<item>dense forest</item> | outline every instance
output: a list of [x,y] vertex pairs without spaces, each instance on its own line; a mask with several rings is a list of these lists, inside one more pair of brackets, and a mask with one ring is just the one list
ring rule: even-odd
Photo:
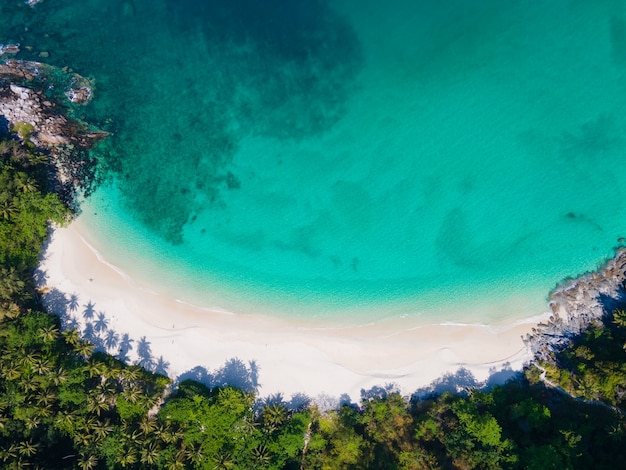
[[51,223],[66,224],[73,215],[50,188],[46,157],[11,133],[0,137],[0,464],[1,468],[86,469],[164,468],[235,469],[364,469],[481,469],[522,468],[526,469],[619,468],[626,459],[626,351],[626,313],[619,308],[607,313],[603,325],[594,325],[547,360],[538,361],[515,379],[487,391],[467,390],[462,394],[442,394],[418,399],[383,390],[329,412],[309,403],[293,410],[279,398],[259,400],[254,394],[230,387],[212,389],[189,380],[175,385],[167,378],[98,352],[74,330],[61,331],[59,319],[44,312],[32,279]]

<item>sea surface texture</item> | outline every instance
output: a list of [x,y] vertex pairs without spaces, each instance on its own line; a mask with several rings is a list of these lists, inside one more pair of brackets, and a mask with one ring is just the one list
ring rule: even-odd
[[[371,315],[385,311],[465,322],[463,304],[541,294],[540,303],[560,279],[596,267],[626,234],[626,2],[619,0],[99,0],[48,0],[32,8],[17,0],[4,0],[0,7],[0,42],[16,41],[23,47],[18,58],[44,61],[95,78],[95,99],[79,113],[113,135],[93,152],[102,166],[103,186],[82,208],[95,248],[120,269],[186,301],[237,311],[238,301],[268,312],[289,315]],[[454,305],[455,318],[444,315]]]

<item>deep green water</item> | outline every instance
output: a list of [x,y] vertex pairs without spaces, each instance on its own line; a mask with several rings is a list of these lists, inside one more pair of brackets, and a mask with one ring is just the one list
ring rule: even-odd
[[[401,313],[441,313],[442,308],[517,296],[544,295],[563,277],[594,268],[626,234],[626,2],[615,0],[437,0],[206,0],[49,0],[31,9],[16,0],[6,0],[0,7],[0,43],[11,40],[34,47],[18,56],[70,67],[96,80],[96,99],[83,110],[86,118],[115,134],[96,151],[110,182],[86,205],[83,218],[99,251],[120,268],[186,300],[212,305],[216,291],[224,308],[234,310],[239,299],[283,314],[340,314],[353,308],[374,310],[402,304]],[[48,59],[36,59],[40,51],[50,52]]]

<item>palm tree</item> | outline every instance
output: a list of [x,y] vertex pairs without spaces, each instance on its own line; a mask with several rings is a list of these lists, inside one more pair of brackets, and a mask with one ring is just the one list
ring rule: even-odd
[[65,427],[66,425],[71,427],[76,421],[76,417],[74,413],[63,410],[56,415],[53,421],[54,425],[59,425],[57,426]]
[[39,446],[39,444],[35,444],[30,441],[23,441],[17,445],[17,449],[19,454],[22,455],[29,457],[35,454],[36,453]]
[[109,380],[104,380],[106,381],[100,383],[94,390],[94,393],[98,394],[99,398],[103,400],[109,400],[114,397],[116,392],[116,388],[114,384]]
[[238,424],[238,430],[242,433],[246,435],[252,435],[257,428],[259,424],[251,418],[246,416],[241,419],[241,420]]
[[136,453],[132,452],[126,452],[118,456],[118,461],[120,465],[124,468],[134,465],[137,461]]
[[106,400],[101,399],[101,397],[92,397],[88,402],[86,408],[91,413],[95,412],[99,417],[102,412],[107,411],[111,408],[109,404]]
[[76,345],[80,340],[80,336],[78,331],[74,329],[70,329],[62,333],[67,344],[72,345]]
[[144,416],[141,421],[139,425],[140,428],[142,432],[146,435],[150,434],[151,433],[155,430],[157,426],[156,417],[152,417]]
[[159,425],[154,431],[154,435],[158,438],[163,442],[167,444],[173,442],[172,435],[171,437],[170,427],[166,425]]
[[10,362],[3,368],[2,373],[6,379],[11,381],[14,380],[18,379],[21,375],[21,370],[18,365],[14,362]]
[[10,200],[5,200],[0,203],[0,216],[5,220],[10,220],[18,211],[18,207],[12,199]]
[[76,414],[69,412],[61,412],[54,420],[54,425],[62,429],[68,429],[73,430],[75,426],[77,419]]
[[174,429],[171,433],[172,438],[172,442],[181,440],[183,439],[185,434],[183,429],[182,426],[184,425],[181,425],[181,427],[177,429]]
[[203,461],[204,455],[203,455],[200,447],[196,448],[193,446],[191,446],[186,449],[186,457],[188,461],[192,464],[193,468],[199,468],[202,461]]
[[134,384],[124,390],[122,394],[124,398],[130,402],[131,403],[135,403],[141,398],[142,394],[142,390],[138,385]]
[[37,185],[33,178],[26,176],[25,177],[17,178],[16,181],[18,189],[24,193],[34,193],[37,189]]
[[267,406],[263,408],[262,415],[264,425],[267,427],[270,433],[276,430],[286,422],[287,418],[287,410],[285,406],[280,403],[274,403]]
[[169,458],[173,459],[169,461],[166,467],[171,470],[181,469],[185,469],[185,462],[187,459],[184,447],[174,454],[174,455]]
[[50,381],[55,385],[59,385],[67,380],[67,374],[63,368],[59,367],[57,370],[50,373],[49,376]]
[[271,458],[265,445],[260,445],[252,450],[252,454],[257,462],[260,466],[266,466],[270,462]]
[[37,353],[32,352],[27,354],[23,357],[23,363],[26,364],[30,365],[32,367],[41,360],[41,356]]
[[[8,269],[3,267],[0,271],[0,300],[8,300],[17,297],[22,297],[25,295],[24,290],[26,284],[15,267],[12,266]],[[0,206],[0,211],[2,210]]]
[[176,470],[185,469],[184,460],[177,456],[173,458],[175,459],[169,463],[167,467],[168,470]]
[[12,460],[16,458],[17,458],[19,449],[18,450],[18,445],[14,444],[10,444],[8,448],[3,450],[2,459],[5,463],[8,460]]
[[3,396],[0,400],[0,429],[4,428],[5,426],[9,421],[9,417],[5,412],[9,404],[8,400],[6,400]]
[[50,405],[46,405],[44,406],[40,406],[38,410],[38,414],[42,417],[46,418],[51,416],[52,414],[52,406]]
[[95,349],[94,345],[87,341],[79,340],[73,347],[74,352],[83,357],[83,359],[88,359],[91,355]]
[[131,433],[124,432],[123,435],[124,439],[132,445],[135,446],[141,446],[145,443],[145,439],[139,431],[136,430]]
[[40,421],[37,417],[33,416],[24,419],[24,423],[27,430],[32,430],[38,427],[40,423]]
[[117,380],[116,381],[121,383],[121,382],[123,378],[123,369],[122,369],[118,366],[114,364],[110,366],[107,365],[108,368],[104,375],[108,378],[113,379]]
[[59,334],[59,330],[54,326],[50,326],[48,327],[43,327],[39,329],[39,334],[43,341],[47,343],[52,342],[56,340]]
[[578,381],[578,390],[580,394],[584,399],[591,400],[595,400],[598,398],[599,392],[598,386],[592,381],[593,379],[584,378]]
[[36,399],[38,405],[43,406],[48,406],[53,404],[56,400],[57,399],[56,394],[49,389],[44,389],[46,390],[41,390]]
[[149,409],[150,409],[157,406],[161,404],[161,398],[159,395],[155,395],[141,394],[139,398],[144,406]]
[[75,445],[81,445],[87,447],[93,444],[94,439],[94,435],[90,432],[92,427],[86,426],[81,426],[80,430],[77,429],[77,431],[72,437]]
[[224,470],[229,469],[233,467],[234,463],[232,459],[232,455],[228,452],[220,452],[214,460],[215,464],[214,469]]
[[13,181],[17,190],[25,193],[29,193],[33,192],[37,190],[37,185],[34,179],[23,172],[18,172],[15,176]]
[[613,323],[620,327],[626,327],[626,310],[614,310],[613,313]]
[[136,366],[132,365],[122,370],[122,375],[125,380],[129,382],[132,382],[138,380],[141,376],[142,369],[138,366]]
[[78,461],[78,466],[83,470],[90,470],[96,467],[98,460],[96,456],[94,455],[84,456],[86,455],[81,455]]
[[[20,306],[13,302],[10,302],[4,309],[4,311],[0,312],[0,322],[3,318],[11,319],[15,319],[19,317],[22,313]],[[0,298],[2,297],[0,294]]]
[[140,462],[143,464],[152,465],[156,463],[158,459],[160,454],[160,450],[155,443],[151,443],[146,447],[142,448],[140,455]]
[[38,374],[41,375],[47,375],[51,370],[48,360],[40,360],[42,359],[35,361],[33,365],[32,366],[32,370]]
[[33,392],[37,390],[38,390],[39,386],[36,382],[29,377],[25,376],[22,376],[20,381],[19,382],[19,386],[26,392]]
[[90,362],[85,365],[87,366],[85,366],[90,378],[92,378],[98,376],[103,376],[107,369],[107,365],[101,362],[96,362],[90,361]]
[[114,428],[107,419],[103,422],[98,422],[92,427],[94,434],[98,441],[104,440],[108,434],[112,432]]

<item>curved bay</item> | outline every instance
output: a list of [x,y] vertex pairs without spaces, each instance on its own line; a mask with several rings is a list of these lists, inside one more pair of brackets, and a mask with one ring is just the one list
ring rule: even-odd
[[114,134],[96,153],[109,180],[86,214],[101,228],[102,251],[115,258],[115,244],[126,243],[137,256],[160,256],[163,273],[150,275],[166,285],[173,269],[182,288],[195,278],[248,295],[268,295],[278,303],[327,301],[333,303],[418,301],[434,292],[451,291],[461,302],[475,295],[508,295],[551,288],[561,277],[595,267],[624,233],[623,183],[626,118],[626,45],[622,42],[626,11],[617,1],[474,2],[317,0],[225,1],[62,0],[42,3],[19,22],[6,25],[1,41],[15,40],[37,46],[24,59],[49,49],[50,61],[96,77],[96,98],[84,113]]

